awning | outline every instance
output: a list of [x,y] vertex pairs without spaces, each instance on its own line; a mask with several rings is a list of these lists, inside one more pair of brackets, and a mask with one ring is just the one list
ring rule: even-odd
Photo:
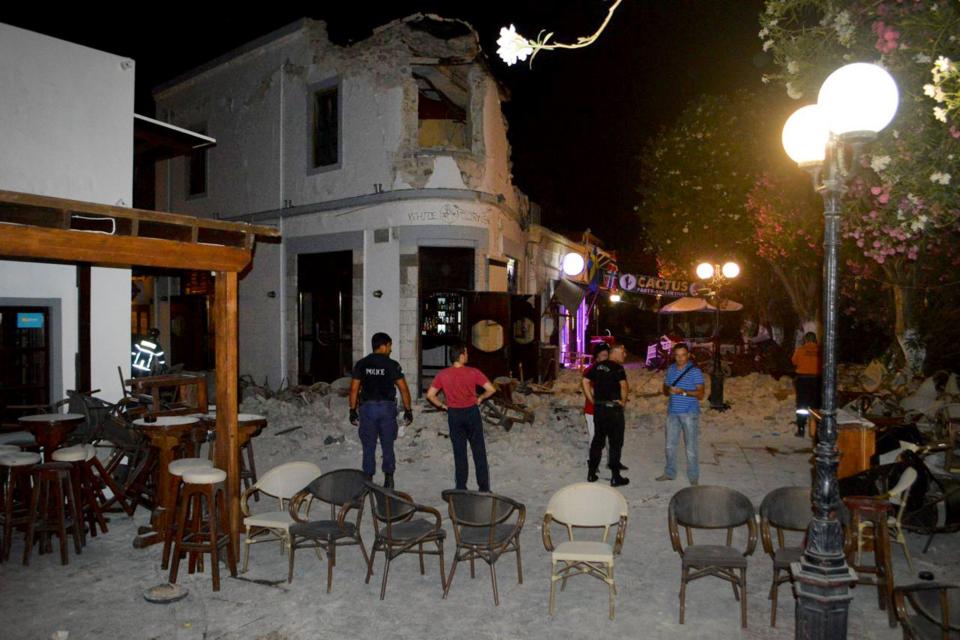
[[138,160],[159,161],[189,154],[194,150],[215,146],[217,142],[214,138],[134,113],[134,151]]
[[[716,307],[710,304],[705,298],[691,297],[682,297],[675,301],[663,306],[658,313],[663,314],[671,314],[691,312],[700,312],[715,311]],[[742,309],[743,305],[737,302],[731,300],[721,299],[718,304],[720,312],[727,312],[738,311]]]
[[585,296],[586,290],[585,286],[564,279],[557,281],[554,293],[554,298],[558,300],[568,311],[575,312],[579,307]]

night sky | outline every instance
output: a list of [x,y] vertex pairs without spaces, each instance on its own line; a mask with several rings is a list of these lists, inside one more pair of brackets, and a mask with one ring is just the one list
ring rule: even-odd
[[638,202],[639,156],[646,142],[663,126],[669,125],[686,103],[703,93],[725,93],[741,87],[757,87],[768,59],[761,53],[757,17],[762,8],[761,0],[625,0],[596,44],[577,51],[541,52],[531,70],[524,62],[508,69],[495,54],[499,28],[512,23],[526,37],[535,37],[541,29],[555,32],[555,40],[568,43],[591,33],[602,21],[610,4],[604,0],[510,1],[448,2],[315,2],[300,7],[259,5],[254,14],[237,4],[230,14],[197,8],[204,5],[127,5],[127,11],[53,11],[39,3],[36,10],[0,8],[0,21],[137,60],[137,113],[153,115],[152,87],[270,31],[304,16],[327,21],[331,38],[340,45],[361,40],[377,25],[420,11],[464,19],[476,27],[495,74],[509,88],[513,99],[503,106],[508,117],[516,184],[543,207],[543,224],[576,237],[588,226],[611,248],[619,249],[622,267],[639,257],[631,250],[642,232],[642,220],[632,212]]

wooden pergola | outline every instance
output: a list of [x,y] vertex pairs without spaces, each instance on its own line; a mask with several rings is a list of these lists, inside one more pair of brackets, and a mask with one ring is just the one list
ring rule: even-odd
[[63,262],[85,265],[116,267],[142,266],[188,270],[209,270],[215,272],[215,340],[217,409],[215,457],[216,465],[226,471],[229,518],[234,534],[240,531],[240,481],[238,423],[238,274],[252,262],[253,249],[257,238],[278,238],[280,234],[276,228],[127,208],[0,190],[0,258]]

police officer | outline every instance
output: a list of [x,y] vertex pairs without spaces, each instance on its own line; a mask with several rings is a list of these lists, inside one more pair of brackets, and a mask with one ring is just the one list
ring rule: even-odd
[[376,467],[376,445],[379,437],[382,454],[382,469],[384,473],[384,488],[393,489],[395,467],[394,442],[398,433],[396,399],[396,389],[399,389],[404,408],[404,426],[413,422],[410,394],[400,364],[389,357],[392,351],[392,340],[388,334],[379,332],[372,336],[372,353],[358,361],[353,368],[349,400],[351,425],[357,426],[363,450],[362,470],[372,480]]
[[597,471],[600,463],[605,441],[609,440],[608,462],[613,474],[609,485],[616,487],[629,484],[629,480],[621,475],[622,466],[620,462],[625,430],[624,412],[629,390],[626,374],[622,364],[625,358],[625,350],[622,344],[611,347],[609,359],[596,363],[584,376],[591,383],[582,385],[588,400],[593,403],[595,428],[589,451],[588,474],[588,482],[595,482],[598,478]]

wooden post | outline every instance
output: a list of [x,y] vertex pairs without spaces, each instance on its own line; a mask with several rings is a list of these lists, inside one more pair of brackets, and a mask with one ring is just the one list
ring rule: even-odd
[[225,470],[227,474],[227,496],[228,518],[236,546],[235,553],[239,553],[240,511],[239,507],[240,489],[238,414],[238,275],[234,272],[217,272],[215,287],[215,351],[216,373],[216,404],[217,410],[215,450],[216,467]]

